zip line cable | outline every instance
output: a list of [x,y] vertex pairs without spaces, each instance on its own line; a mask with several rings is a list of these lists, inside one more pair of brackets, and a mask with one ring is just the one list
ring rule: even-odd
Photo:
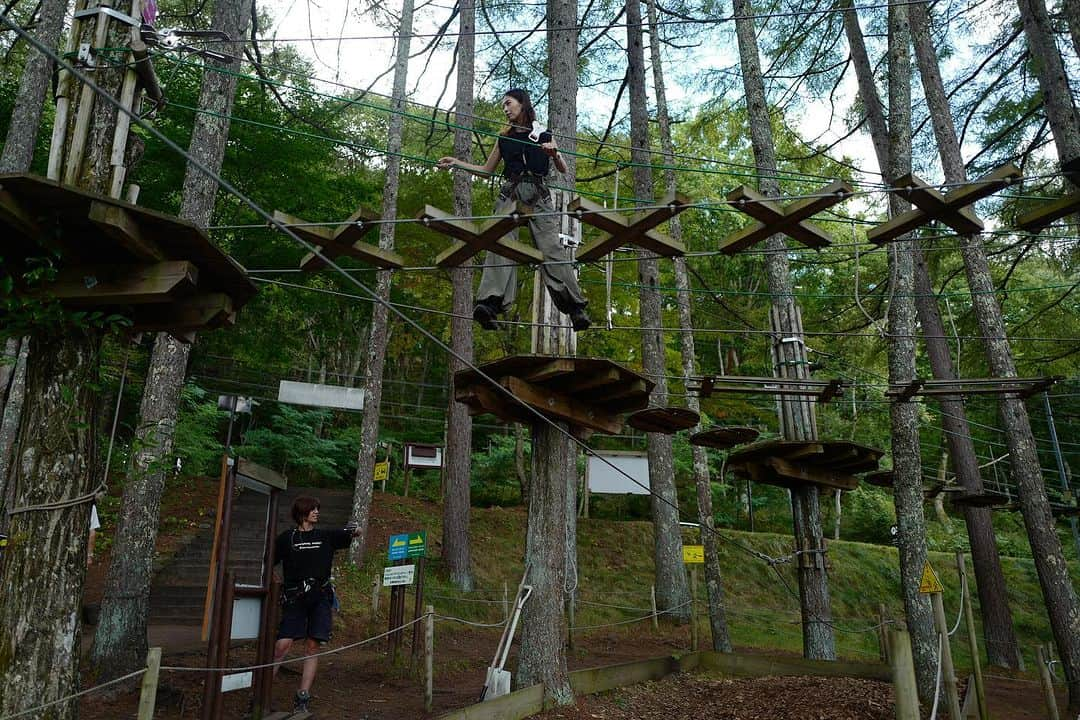
[[[663,497],[599,454],[571,433],[519,398],[466,358],[457,353],[422,325],[379,296],[377,292],[359,280],[349,275],[331,258],[324,256],[318,248],[283,226],[280,230],[338,272],[375,302],[381,304],[389,311],[414,328],[439,348],[456,359],[512,402],[519,405],[540,424],[548,425],[587,455],[595,456],[610,468],[643,489],[658,501],[669,506],[679,515],[678,505]],[[95,83],[84,73],[5,16],[0,15],[0,20],[29,44],[54,61],[58,67],[68,71],[99,97],[130,118],[132,122],[151,134],[194,167],[270,223],[276,223],[274,217],[219,174],[212,170],[134,112],[124,107],[120,101]],[[714,537],[766,563],[781,577],[778,566],[786,558],[774,558],[745,545],[712,529]],[[795,550],[787,559],[804,552]]]

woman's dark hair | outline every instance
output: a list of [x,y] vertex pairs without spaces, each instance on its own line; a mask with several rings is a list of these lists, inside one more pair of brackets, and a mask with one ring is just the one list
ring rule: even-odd
[[320,507],[320,501],[314,497],[308,496],[298,496],[294,501],[292,506],[291,513],[292,517],[297,525],[301,525],[304,520],[310,512]]
[[531,102],[530,96],[526,90],[521,88],[514,88],[507,90],[502,97],[511,97],[518,101],[522,106],[522,112],[515,126],[508,124],[501,134],[506,135],[517,129],[524,128],[531,130],[532,124],[536,119],[536,112]]

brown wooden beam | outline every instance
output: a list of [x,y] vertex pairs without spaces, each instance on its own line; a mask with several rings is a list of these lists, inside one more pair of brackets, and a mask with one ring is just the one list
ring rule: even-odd
[[766,460],[766,464],[779,476],[786,479],[847,490],[855,489],[858,485],[858,478],[850,474],[837,472],[817,467],[810,467],[800,464],[792,463],[780,458],[773,457]]
[[138,260],[162,261],[168,259],[165,254],[151,238],[145,236],[135,216],[122,207],[101,201],[91,201],[89,211],[89,219],[107,235],[121,245]]
[[54,281],[33,294],[54,298],[72,306],[89,307],[116,305],[129,305],[170,302],[182,293],[193,292],[198,282],[198,270],[193,263],[186,261],[170,261],[147,265],[108,265],[69,267],[60,269]]
[[1037,233],[1055,221],[1080,211],[1080,191],[1049,202],[1044,203],[1020,216],[1016,222],[1015,227],[1026,232]]
[[567,395],[534,385],[520,378],[510,376],[502,379],[502,384],[520,400],[547,416],[553,417],[576,426],[588,428],[609,434],[616,434],[622,430],[623,423],[619,417],[602,411],[596,407],[585,404]]
[[184,332],[216,328],[228,323],[235,315],[231,298],[223,293],[203,293],[171,303],[139,306],[133,313],[133,330],[139,332],[151,331]]
[[468,220],[457,218],[431,205],[426,205],[417,216],[426,227],[459,240],[437,256],[435,264],[440,267],[458,267],[485,249],[517,263],[543,263],[543,255],[536,248],[505,236],[513,229],[527,220],[528,208],[519,202],[514,212],[486,221],[481,227]]
[[573,360],[569,358],[557,358],[539,367],[530,370],[527,374],[523,375],[523,379],[532,383],[542,383],[554,378],[575,372],[575,364]]
[[585,244],[577,254],[577,258],[584,262],[594,261],[625,245],[635,245],[661,256],[672,257],[684,255],[686,251],[685,245],[654,229],[687,208],[690,202],[690,198],[678,193],[670,193],[659,204],[666,206],[636,213],[632,219],[621,213],[610,210],[595,202],[579,196],[573,199],[568,206],[568,211],[576,215],[579,220],[608,234]]
[[746,185],[736,188],[726,195],[736,208],[759,221],[730,235],[720,243],[719,250],[729,255],[739,252],[775,234],[784,234],[809,247],[818,248],[831,244],[831,236],[809,221],[810,217],[848,198],[853,192],[851,185],[844,181],[834,181],[816,193],[817,197],[803,198],[784,206]]

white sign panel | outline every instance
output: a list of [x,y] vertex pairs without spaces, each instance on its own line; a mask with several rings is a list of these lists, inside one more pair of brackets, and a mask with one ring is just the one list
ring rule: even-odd
[[406,466],[413,468],[442,468],[442,448],[437,446],[408,444],[406,447]]
[[235,673],[223,676],[221,682],[221,692],[226,692],[251,687],[253,678],[252,670],[247,672]]
[[649,494],[649,483],[648,460],[646,453],[601,452],[588,457],[587,478],[589,492],[595,494]]
[[403,565],[401,566],[391,566],[384,568],[383,581],[383,586],[388,587],[400,585],[410,585],[414,582],[415,570],[415,565]]
[[230,638],[234,640],[257,639],[259,635],[259,631],[261,608],[261,598],[243,597],[234,600]]
[[329,408],[336,408],[352,410],[362,410],[364,403],[364,388],[350,388],[339,386],[281,380],[279,384],[278,401],[287,403]]

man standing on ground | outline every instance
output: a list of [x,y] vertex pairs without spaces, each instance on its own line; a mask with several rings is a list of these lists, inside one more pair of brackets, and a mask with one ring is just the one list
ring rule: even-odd
[[[309,496],[298,496],[292,505],[291,514],[296,526],[280,534],[275,541],[275,564],[281,563],[283,572],[282,616],[275,646],[274,661],[279,664],[296,640],[303,640],[306,658],[303,663],[300,687],[295,696],[295,710],[307,710],[318,661],[317,652],[330,640],[334,591],[331,575],[334,551],[349,547],[351,540],[359,531],[352,522],[341,530],[323,530],[314,528],[319,520],[319,500]],[[280,665],[274,665],[275,676]]]

